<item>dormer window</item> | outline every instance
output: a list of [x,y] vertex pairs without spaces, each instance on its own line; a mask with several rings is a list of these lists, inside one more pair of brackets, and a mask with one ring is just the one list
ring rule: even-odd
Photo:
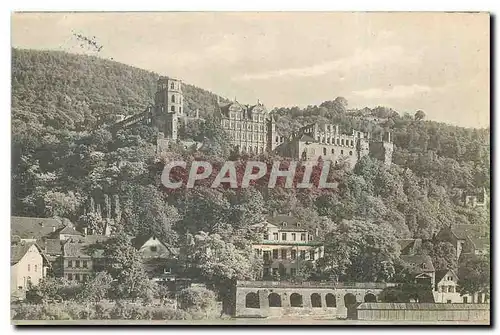
[[282,222],[282,227],[286,227],[287,225],[287,223],[286,222]]

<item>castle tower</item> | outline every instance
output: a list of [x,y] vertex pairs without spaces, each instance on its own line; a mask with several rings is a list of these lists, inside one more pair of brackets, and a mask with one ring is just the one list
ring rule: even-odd
[[171,113],[175,113],[179,116],[184,115],[182,85],[182,81],[176,79],[165,77],[160,77],[157,83],[157,91],[155,95],[155,106],[162,106],[166,107],[165,112]]
[[157,84],[157,91],[155,95],[155,106],[154,110],[153,124],[158,130],[160,132],[164,133],[166,138],[169,138],[173,140],[177,140],[177,136],[179,117],[184,117],[184,112],[182,88],[182,82],[176,79],[165,77],[159,77]]

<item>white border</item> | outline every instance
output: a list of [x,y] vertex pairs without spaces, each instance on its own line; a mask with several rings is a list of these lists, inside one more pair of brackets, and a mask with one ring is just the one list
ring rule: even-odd
[[[456,0],[452,1],[421,0],[412,2],[379,0],[380,1],[368,1],[352,0],[339,2],[315,0],[300,1],[296,0],[277,1],[263,0],[242,1],[216,0],[205,1],[201,0],[184,0],[176,2],[164,2],[148,0],[109,2],[105,3],[101,0],[69,1],[52,0],[38,1],[20,0],[16,1],[5,1],[0,4],[0,23],[1,31],[0,38],[2,75],[0,81],[0,106],[3,107],[0,114],[2,131],[0,131],[0,154],[3,158],[1,186],[2,196],[0,205],[4,243],[1,244],[2,264],[8,264],[7,261],[10,251],[8,239],[10,235],[10,124],[10,12],[15,11],[165,11],[283,11],[289,10],[300,11],[487,11],[499,14],[498,1],[477,0],[471,1]],[[9,274],[2,275],[2,295],[1,300],[3,322],[1,324],[2,330],[12,334],[15,330],[10,324],[10,307],[8,303],[10,296],[7,290],[10,284],[8,280]],[[437,333],[462,331],[475,332],[480,330],[465,327],[460,329],[425,329],[426,332]],[[335,329],[322,328],[322,332],[348,333],[360,329],[352,328]],[[61,333],[80,332],[86,328],[61,329]],[[250,329],[254,332],[264,333],[279,330],[277,329]],[[361,330],[371,332],[384,332],[392,329],[371,329],[361,328]],[[496,136],[494,147],[500,148],[500,136]],[[417,328],[403,330],[414,332],[424,330]],[[183,332],[192,332],[197,330],[189,329],[182,329]],[[492,93],[498,98],[498,87]],[[101,334],[103,330],[91,329],[96,333]],[[492,303],[496,302],[496,293],[492,298]],[[499,288],[498,279],[495,283],[495,289]],[[495,44],[498,44],[498,36],[495,36]],[[497,207],[497,198],[492,207]],[[497,117],[495,127],[500,122]],[[289,332],[294,329],[281,329]],[[120,328],[121,333],[128,331]],[[7,269],[7,265],[3,268],[5,273]],[[211,331],[205,328],[200,331]],[[396,328],[391,331],[402,331]],[[498,265],[498,257],[494,258]],[[305,330],[298,327],[297,331]],[[238,330],[229,328],[230,331]],[[176,329],[166,331],[178,331]]]

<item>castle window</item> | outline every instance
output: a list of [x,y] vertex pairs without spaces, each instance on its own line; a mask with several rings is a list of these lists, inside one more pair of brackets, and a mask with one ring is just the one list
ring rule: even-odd
[[282,233],[282,240],[285,241],[287,240],[287,233]]
[[292,234],[292,240],[295,241],[296,241],[296,233],[292,233],[291,236]]
[[301,241],[306,241],[306,235],[307,234],[303,233],[301,235]]
[[28,264],[27,267],[27,271],[30,272],[30,264]]
[[71,281],[72,279],[73,281],[73,276],[70,272],[67,276],[67,279]]
[[278,249],[274,249],[272,252],[273,259],[278,259]]
[[182,113],[182,107],[179,107],[179,113]]
[[341,155],[345,154],[344,153],[343,149],[342,151],[341,149]]
[[327,153],[327,149],[325,148],[323,148],[323,155],[326,155]]
[[240,128],[240,123],[237,121],[235,121],[236,129],[239,130]]
[[70,267],[71,269],[72,265],[72,260],[68,260],[68,267]]
[[293,249],[291,251],[291,259],[294,260],[296,259],[296,253],[297,251]]
[[301,250],[300,253],[300,259],[305,260],[306,258],[306,252],[305,250]]
[[334,149],[332,147],[331,152],[333,155],[334,153]]
[[74,277],[76,281],[80,281],[80,275],[79,274],[75,274]]
[[352,146],[354,146],[354,142],[352,139],[350,142],[351,147]]
[[157,251],[157,246],[151,246],[150,249],[150,251],[155,252]]
[[341,145],[345,145],[345,142],[343,138],[341,141]]
[[175,95],[172,95],[171,98],[171,102],[174,103],[175,103]]
[[84,268],[88,268],[88,264],[87,261],[83,260],[85,261],[82,261],[82,267]]
[[37,272],[37,265],[34,265],[34,272]]
[[353,152],[351,151],[349,151],[349,155],[352,156],[353,154]]
[[172,82],[170,86],[171,89],[175,89],[175,84]]
[[174,112],[175,112],[175,106],[171,106],[171,111]]
[[287,251],[286,249],[282,249],[281,252],[281,258],[286,260],[287,258]]
[[77,260],[75,262],[75,267],[78,268],[80,267],[80,262],[81,261]]
[[273,233],[273,240],[278,240],[279,238],[278,233]]

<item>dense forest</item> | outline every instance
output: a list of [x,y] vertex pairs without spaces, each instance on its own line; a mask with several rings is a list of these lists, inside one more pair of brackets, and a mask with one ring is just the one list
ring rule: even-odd
[[[159,182],[164,159],[183,159],[188,161],[204,158],[219,162],[230,157],[243,163],[252,157],[235,155],[227,147],[227,137],[210,115],[216,95],[185,83],[183,88],[187,110],[199,109],[207,122],[183,133],[212,140],[201,153],[177,147],[160,161],[155,153],[154,130],[142,125],[112,134],[100,125],[112,121],[117,114],[129,115],[140,112],[151,102],[158,74],[98,58],[48,51],[12,50],[12,214],[26,216],[61,216],[101,231],[105,222],[111,222],[114,230],[133,234],[155,234],[171,245],[184,248],[194,239],[219,251],[226,256],[220,265],[208,264],[197,249],[191,254],[199,258],[199,274],[208,280],[252,278],[256,265],[248,244],[256,237],[247,229],[272,211],[290,212],[306,222],[309,228],[318,229],[320,238],[326,242],[326,256],[320,268],[311,270],[306,276],[335,276],[341,280],[385,281],[394,279],[400,266],[397,239],[406,238],[430,239],[440,228],[455,223],[490,224],[489,211],[464,207],[464,194],[479,194],[483,187],[490,194],[490,129],[469,129],[426,120],[424,111],[402,115],[386,107],[349,111],[347,99],[339,97],[316,106],[274,109],[282,136],[289,136],[301,126],[313,122],[337,123],[347,133],[354,129],[369,131],[375,136],[385,131],[392,132],[395,149],[391,167],[367,157],[361,159],[352,172],[339,165],[334,172],[339,188],[327,191],[277,188],[271,190],[256,184],[247,189],[237,189],[197,187],[180,193],[165,193]],[[447,257],[454,252],[437,244],[422,251],[430,254],[441,268],[456,267]],[[269,162],[276,158],[268,153],[258,158]]]

